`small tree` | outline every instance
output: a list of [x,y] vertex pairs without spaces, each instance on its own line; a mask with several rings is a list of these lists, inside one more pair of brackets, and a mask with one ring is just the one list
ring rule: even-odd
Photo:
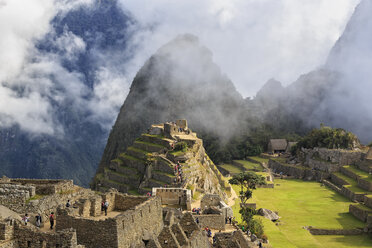
[[255,190],[257,185],[265,185],[266,181],[264,177],[256,174],[257,173],[251,172],[245,172],[237,175],[234,175],[229,181],[230,184],[236,185],[240,186],[241,190],[240,189],[239,196],[240,198],[242,203],[239,212],[241,214],[243,221],[247,224],[249,228],[251,227],[250,223],[251,223],[256,212],[253,208],[247,207],[246,204],[247,200],[251,198],[252,196],[253,190]]
[[236,185],[240,186],[241,190],[240,189],[239,196],[240,198],[242,203],[245,204],[249,198],[250,199],[252,196],[253,190],[255,190],[257,185],[265,185],[266,181],[264,177],[256,174],[256,173],[247,171],[249,172],[247,172],[241,173],[233,176],[229,181],[230,184]]

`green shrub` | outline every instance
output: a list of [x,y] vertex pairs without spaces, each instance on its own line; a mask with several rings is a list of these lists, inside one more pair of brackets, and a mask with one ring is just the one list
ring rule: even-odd
[[298,150],[302,148],[307,148],[322,147],[330,149],[353,149],[360,146],[359,140],[358,140],[357,136],[352,133],[340,128],[333,128],[322,125],[319,129],[314,129],[304,137],[300,139],[298,143],[290,149],[293,155]]
[[181,151],[186,152],[187,150],[187,143],[183,141],[181,142],[176,143],[174,151]]
[[264,227],[262,221],[259,219],[255,219],[253,218],[249,223],[249,229],[251,233],[256,235],[258,238],[262,238],[264,234]]

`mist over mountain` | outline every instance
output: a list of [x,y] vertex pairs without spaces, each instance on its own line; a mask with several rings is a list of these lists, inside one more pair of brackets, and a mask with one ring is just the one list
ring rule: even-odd
[[[86,1],[81,3],[68,3],[69,8],[60,8],[55,16],[50,21],[48,31],[36,41],[23,65],[22,71],[2,84],[9,94],[4,96],[2,100],[6,101],[7,97],[12,105],[20,107],[17,111],[7,114],[0,114],[0,165],[0,175],[4,174],[11,177],[64,178],[73,178],[77,184],[87,185],[93,175],[102,153],[107,138],[108,132],[125,95],[125,70],[122,66],[131,54],[126,51],[127,41],[131,34],[131,28],[132,18],[118,6],[116,1],[104,1],[102,4],[96,1]],[[28,108],[23,108],[21,104],[28,101],[35,103],[39,99],[36,105],[29,104]]]
[[[372,66],[372,19],[370,15],[372,8],[372,3],[369,1],[362,1],[356,8],[354,13],[347,25],[344,32],[330,52],[329,56],[325,65],[309,73],[303,75],[283,91],[280,86],[272,87],[270,91],[264,94],[260,93],[266,91],[264,87],[258,94],[254,102],[261,103],[266,103],[271,102],[271,106],[277,106],[264,113],[267,122],[276,118],[282,121],[280,125],[284,125],[290,123],[297,123],[297,132],[301,133],[302,130],[308,130],[314,127],[318,127],[320,123],[349,130],[357,134],[363,143],[369,143],[372,139],[372,134],[370,126],[372,119],[372,98],[369,96],[372,91],[372,73],[370,69]],[[277,91],[282,92],[281,97],[272,97],[271,94],[277,94]],[[262,98],[263,94],[266,98]]]
[[187,119],[191,128],[201,133],[207,133],[213,136],[227,139],[240,130],[245,106],[242,96],[237,92],[232,82],[224,75],[213,61],[211,52],[199,43],[197,37],[186,34],[177,37],[160,48],[145,64],[137,74],[131,86],[130,91],[121,109],[115,124],[110,134],[100,165],[100,170],[128,146],[153,123],[158,123],[180,119]]

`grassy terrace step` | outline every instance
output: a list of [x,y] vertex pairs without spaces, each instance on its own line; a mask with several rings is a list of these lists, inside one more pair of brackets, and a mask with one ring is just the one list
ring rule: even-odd
[[342,167],[349,171],[355,174],[362,179],[363,179],[369,182],[372,182],[372,175],[371,175],[368,173],[364,171],[360,170],[353,166],[344,166]]
[[170,184],[162,181],[161,181],[151,178],[150,180],[149,178],[150,185],[153,187],[164,187],[164,185],[168,185]]
[[234,160],[234,162],[239,164],[243,166],[246,170],[253,170],[262,171],[263,169],[263,167],[259,164],[244,160]]
[[121,158],[131,160],[145,163],[146,161],[142,159],[140,159],[136,157],[134,157],[125,153],[121,153],[119,156],[119,158]]
[[[133,178],[133,177],[138,179],[139,177],[140,179],[140,175],[136,174],[129,174],[131,175],[126,174],[111,170],[109,168],[105,168],[105,172],[115,174],[119,176],[129,178]],[[136,173],[138,171],[134,169],[133,169]]]
[[339,172],[332,173],[340,178],[344,180],[349,184],[344,186],[348,188],[348,189],[355,193],[367,193],[368,195],[368,191],[365,190],[359,187],[357,181]]
[[229,171],[230,174],[237,174],[242,172],[244,171],[240,168],[231,164],[220,164],[222,165],[218,165],[222,168],[228,171]]
[[151,146],[161,148],[166,148],[166,146],[162,145],[149,142],[138,140],[136,140],[135,143],[137,143]]
[[174,178],[176,176],[173,174],[161,171],[155,170],[156,171],[152,171],[155,173],[170,177]]
[[269,159],[256,156],[252,156],[248,158],[258,162],[263,163],[268,163]]

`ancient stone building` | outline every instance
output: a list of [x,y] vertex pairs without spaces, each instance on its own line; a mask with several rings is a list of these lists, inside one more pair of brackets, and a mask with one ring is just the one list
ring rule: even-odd
[[282,153],[286,151],[287,149],[288,144],[286,139],[270,139],[268,146],[268,153],[273,153],[271,154],[278,153]]

